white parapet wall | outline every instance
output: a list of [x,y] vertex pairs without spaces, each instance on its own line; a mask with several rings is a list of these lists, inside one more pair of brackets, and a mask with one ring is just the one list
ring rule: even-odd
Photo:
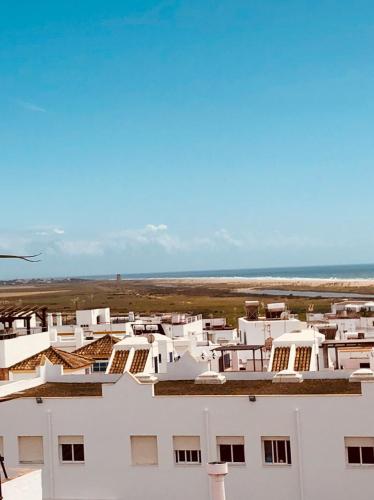
[[33,355],[46,349],[50,346],[50,334],[47,330],[46,332],[36,333],[29,335],[21,335],[15,338],[5,339],[0,341],[0,368],[7,368]]

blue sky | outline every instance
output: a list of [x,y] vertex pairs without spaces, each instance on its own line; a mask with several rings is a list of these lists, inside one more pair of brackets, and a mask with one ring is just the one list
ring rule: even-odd
[[373,261],[372,248],[374,121],[374,5],[372,1],[211,0],[139,1],[1,1],[0,8],[0,143],[1,199],[0,252],[43,252],[42,264],[0,262],[0,278],[71,275],[201,269],[356,263]]

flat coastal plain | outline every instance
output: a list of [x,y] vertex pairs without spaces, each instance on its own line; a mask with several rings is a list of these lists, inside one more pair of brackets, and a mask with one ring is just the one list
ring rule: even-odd
[[[113,280],[92,280],[64,279],[45,282],[34,281],[11,284],[7,283],[0,287],[0,301],[2,305],[10,304],[47,306],[50,311],[64,313],[68,316],[73,314],[76,309],[83,309],[109,306],[113,314],[121,314],[131,311],[148,314],[156,312],[187,312],[202,314],[206,317],[216,317],[225,316],[231,325],[236,325],[237,319],[244,314],[244,300],[260,300],[263,304],[276,301],[285,301],[292,312],[298,313],[302,320],[312,303],[315,312],[328,312],[333,298],[320,296],[317,293],[329,292],[343,294],[342,298],[352,293],[374,297],[374,280],[297,279],[255,278],[181,278],[177,279],[161,279],[123,280],[118,282]],[[314,292],[314,297],[298,297],[293,292],[309,292]],[[276,290],[270,297],[267,292]]]

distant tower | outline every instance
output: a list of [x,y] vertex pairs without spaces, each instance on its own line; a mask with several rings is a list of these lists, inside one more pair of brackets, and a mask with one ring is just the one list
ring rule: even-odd
[[116,280],[118,284],[121,280],[121,274],[116,274]]

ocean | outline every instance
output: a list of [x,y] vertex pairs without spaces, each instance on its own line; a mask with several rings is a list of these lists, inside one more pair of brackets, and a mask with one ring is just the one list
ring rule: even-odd
[[[374,279],[374,264],[358,264],[354,265],[333,265],[293,267],[281,267],[236,269],[205,270],[193,271],[168,272],[148,273],[121,273],[122,279],[145,279],[190,278],[265,278],[269,279],[273,278],[294,279],[349,279],[353,280],[362,279]],[[94,279],[115,279],[115,275],[98,275],[94,276],[82,276],[79,278]]]

